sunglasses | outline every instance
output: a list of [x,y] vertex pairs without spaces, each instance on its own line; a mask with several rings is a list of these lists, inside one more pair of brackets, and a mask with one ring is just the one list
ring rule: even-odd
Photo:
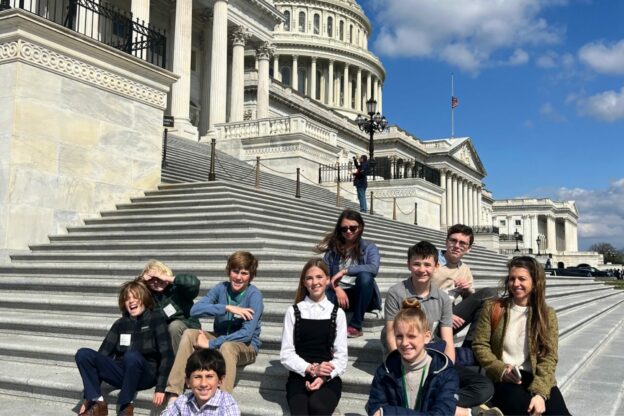
[[346,226],[340,227],[340,231],[343,233],[349,232],[354,233],[359,229],[359,226],[355,225],[353,226]]

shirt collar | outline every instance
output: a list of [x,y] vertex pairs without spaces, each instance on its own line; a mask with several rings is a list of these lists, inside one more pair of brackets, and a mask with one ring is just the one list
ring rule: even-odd
[[218,407],[220,402],[221,402],[221,397],[222,393],[221,390],[217,390],[213,396],[213,397],[208,400],[203,406],[199,407],[195,397],[191,391],[190,396],[189,402],[193,406],[195,411],[199,411],[204,409],[208,407]]
[[[439,250],[438,262],[440,266],[447,266],[449,262],[448,261],[445,256],[446,250]],[[456,263],[452,263],[459,267],[462,265],[462,261],[460,260],[455,264]]]
[[321,310],[322,311],[324,311],[329,308],[333,308],[333,304],[328,300],[326,296],[325,295],[324,299],[319,302],[315,302],[306,295],[306,296],[303,301],[305,305],[309,307],[310,308],[317,308]]

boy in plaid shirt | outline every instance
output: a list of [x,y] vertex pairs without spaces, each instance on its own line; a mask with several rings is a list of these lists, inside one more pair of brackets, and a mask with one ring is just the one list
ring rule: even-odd
[[185,367],[186,383],[192,391],[180,396],[169,404],[160,416],[240,416],[240,409],[231,394],[220,389],[226,372],[225,362],[223,356],[217,349],[201,349],[195,351],[188,360]]
[[112,326],[97,352],[88,348],[82,348],[77,351],[75,358],[83,382],[85,399],[81,407],[79,416],[104,416],[108,414],[108,409],[101,393],[101,382],[105,381],[114,387],[121,389],[118,398],[119,415],[132,416],[134,408],[132,402],[137,391],[147,389],[156,386],[153,402],[155,406],[160,406],[164,400],[166,382],[173,362],[173,353],[165,317],[161,310],[153,310],[154,303],[148,288],[143,283],[134,281],[122,285],[118,299],[119,307],[123,314]]

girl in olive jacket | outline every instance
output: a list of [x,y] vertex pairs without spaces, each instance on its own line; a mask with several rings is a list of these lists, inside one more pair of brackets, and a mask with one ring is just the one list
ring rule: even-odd
[[545,275],[542,266],[532,257],[525,256],[512,259],[508,265],[508,275],[505,281],[505,294],[502,299],[488,301],[484,306],[479,319],[472,348],[477,359],[495,384],[495,394],[491,402],[507,415],[542,415],[570,415],[560,391],[556,385],[555,372],[558,359],[558,327],[556,314],[553,308],[547,306],[545,300]]

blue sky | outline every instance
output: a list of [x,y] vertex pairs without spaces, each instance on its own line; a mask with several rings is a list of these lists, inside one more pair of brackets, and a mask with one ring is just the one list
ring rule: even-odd
[[497,199],[520,197],[548,197],[558,200],[575,200],[581,216],[579,224],[579,245],[582,250],[594,242],[605,241],[624,249],[624,0],[359,0],[374,28],[368,47],[382,59],[387,71],[383,100],[383,112],[392,124],[396,124],[423,140],[450,136],[450,74],[454,73],[455,91],[460,103],[455,112],[455,137],[470,136],[488,172],[484,182]]

